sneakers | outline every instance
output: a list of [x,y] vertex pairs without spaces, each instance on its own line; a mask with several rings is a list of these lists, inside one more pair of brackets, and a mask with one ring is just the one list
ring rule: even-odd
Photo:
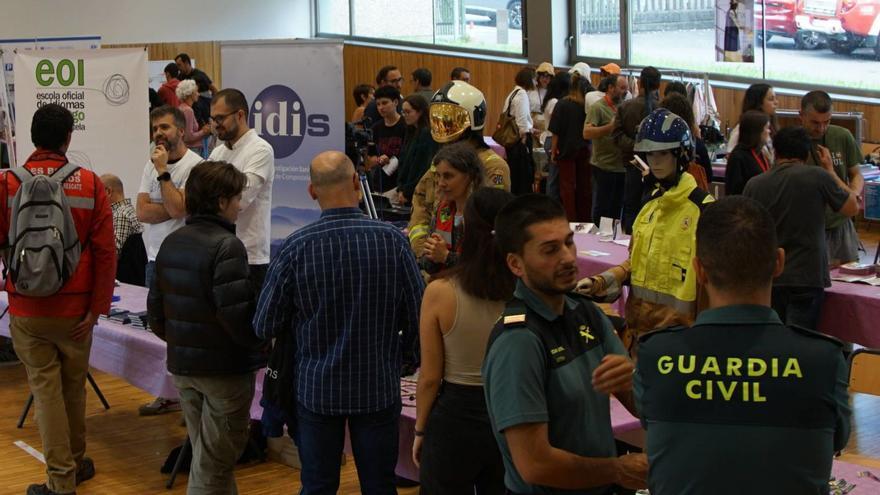
[[95,475],[95,469],[94,464],[92,459],[88,457],[84,457],[78,467],[76,471],[75,482],[77,486],[86,481],[92,479]]
[[181,409],[179,401],[174,399],[169,399],[158,397],[151,403],[140,406],[139,411],[139,416],[147,416],[158,415],[167,413],[180,411]]
[[52,491],[48,488],[47,484],[32,484],[27,488],[26,495],[75,495],[75,492],[67,493],[64,494]]

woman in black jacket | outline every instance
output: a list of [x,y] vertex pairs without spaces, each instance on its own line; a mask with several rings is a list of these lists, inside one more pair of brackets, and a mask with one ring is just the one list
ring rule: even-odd
[[739,124],[740,131],[739,142],[727,158],[727,163],[725,177],[725,195],[742,194],[748,180],[755,176],[767,171],[772,165],[762,151],[770,138],[771,126],[769,117],[766,113],[758,111],[747,111],[741,116]]
[[188,215],[186,225],[168,236],[162,244],[156,260],[156,272],[148,296],[149,322],[153,332],[167,342],[167,367],[180,394],[180,399],[193,449],[192,465],[188,482],[190,493],[235,493],[234,465],[244,450],[248,436],[249,412],[254,393],[255,372],[266,365],[267,356],[261,341],[256,338],[252,326],[255,304],[255,292],[249,279],[247,256],[244,245],[235,235],[235,226],[246,177],[231,164],[207,161],[193,167],[185,187],[185,202]]

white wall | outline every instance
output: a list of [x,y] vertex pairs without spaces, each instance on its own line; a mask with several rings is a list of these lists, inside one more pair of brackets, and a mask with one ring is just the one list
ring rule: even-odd
[[211,0],[207,1],[183,0],[0,0],[0,39],[100,35],[104,44],[274,39],[311,37],[311,0]]

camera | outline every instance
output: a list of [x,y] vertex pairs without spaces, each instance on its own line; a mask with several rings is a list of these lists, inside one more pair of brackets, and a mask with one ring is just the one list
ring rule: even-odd
[[345,139],[345,153],[351,160],[360,172],[364,164],[364,160],[367,155],[376,155],[377,153],[370,125],[370,118],[365,118],[363,120],[346,124]]

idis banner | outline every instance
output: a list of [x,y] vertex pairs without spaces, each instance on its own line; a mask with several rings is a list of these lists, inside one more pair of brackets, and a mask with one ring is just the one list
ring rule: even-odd
[[223,87],[241,89],[249,103],[249,125],[273,147],[275,158],[275,174],[272,193],[271,240],[273,254],[281,242],[292,232],[318,218],[320,213],[317,203],[310,198],[307,191],[309,180],[309,164],[314,156],[325,150],[344,150],[345,116],[343,86],[342,43],[335,41],[287,41],[283,42],[227,43],[221,47]]

